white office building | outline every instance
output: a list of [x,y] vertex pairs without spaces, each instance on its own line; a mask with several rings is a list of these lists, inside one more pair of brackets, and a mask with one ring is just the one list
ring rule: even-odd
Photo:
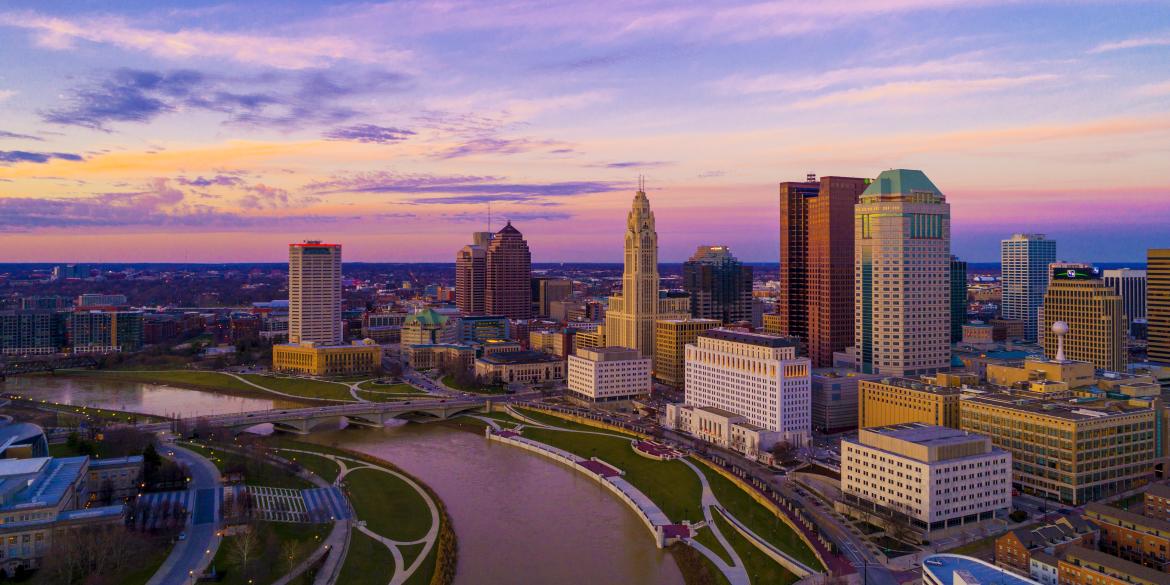
[[608,402],[632,399],[649,394],[652,388],[651,373],[651,358],[643,358],[637,350],[622,347],[581,348],[568,358],[567,388],[571,396],[592,402]]
[[1001,313],[1003,318],[1023,321],[1025,325],[1024,339],[1035,342],[1038,338],[1038,312],[1042,305],[1049,278],[1049,264],[1056,262],[1056,241],[1047,239],[1044,234],[1030,234],[1016,233],[1009,239],[1001,240],[1001,282],[1002,288]]
[[743,417],[748,422],[765,430],[779,433],[779,439],[795,445],[805,445],[811,436],[811,365],[809,359],[796,356],[796,344],[788,338],[720,329],[713,329],[700,334],[695,343],[685,345],[685,405],[697,407],[714,407]]
[[913,423],[909,424],[859,429],[858,438],[841,440],[841,486],[844,499],[842,510],[852,513],[863,511],[879,518],[906,518],[918,531],[927,532],[988,520],[1007,513],[1011,505],[1011,454],[994,446],[988,437],[946,427]]

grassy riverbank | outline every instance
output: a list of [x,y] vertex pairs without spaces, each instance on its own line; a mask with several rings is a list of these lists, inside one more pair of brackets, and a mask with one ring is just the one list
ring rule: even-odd
[[110,380],[166,385],[250,398],[260,398],[284,400],[297,404],[309,405],[318,404],[322,401],[354,401],[344,384],[296,378],[283,378],[254,374],[240,374],[241,377],[263,388],[258,388],[231,375],[212,371],[181,370],[137,371],[112,370],[71,370],[58,372],[56,376]]

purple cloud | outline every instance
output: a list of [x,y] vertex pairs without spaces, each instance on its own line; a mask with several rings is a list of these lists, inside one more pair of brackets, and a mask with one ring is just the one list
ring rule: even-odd
[[36,141],[42,141],[45,139],[30,135],[17,133],[1,130],[0,131],[0,138],[15,139],[31,140]]
[[465,176],[407,175],[385,172],[360,174],[311,184],[306,188],[319,193],[391,193],[420,195],[435,194],[447,194],[451,196],[433,196],[414,198],[411,203],[444,204],[465,204],[492,201],[527,202],[539,202],[548,198],[567,197],[610,192],[626,187],[623,183],[603,181],[577,181],[525,184],[504,182],[504,178],[496,176]]
[[359,124],[334,129],[324,134],[327,139],[343,141],[352,141],[364,143],[389,144],[405,140],[409,137],[417,134],[410,130],[391,127],[380,126],[372,124]]
[[33,163],[45,163],[52,159],[56,159],[74,161],[79,161],[84,160],[82,156],[70,153],[52,152],[33,152],[16,150],[14,151],[0,151],[0,164]]
[[[435,154],[434,158],[449,159],[482,154],[515,154],[564,146],[561,142],[550,140],[535,140],[524,138],[515,139],[492,137],[483,137],[470,140],[464,143]],[[563,154],[566,148],[556,148],[548,151],[552,153]]]
[[206,179],[202,175],[192,179],[181,177],[175,178],[176,182],[183,185],[197,187],[220,186],[235,186],[243,184],[243,180],[238,177],[224,174],[219,174]]
[[620,162],[603,163],[588,166],[593,167],[615,169],[640,168],[653,168],[671,165],[675,163],[668,161],[618,161]]

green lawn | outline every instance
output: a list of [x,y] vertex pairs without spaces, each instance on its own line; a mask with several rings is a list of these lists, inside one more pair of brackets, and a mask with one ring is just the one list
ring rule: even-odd
[[434,399],[435,395],[423,394],[382,393],[375,391],[358,390],[357,393],[361,398],[374,402],[395,402],[407,400],[411,400]]
[[[356,530],[352,530],[350,544],[340,573],[337,582],[349,585],[385,585],[393,573],[394,559],[391,552],[381,543]],[[426,582],[429,582],[429,574]]]
[[366,468],[353,471],[345,477],[349,497],[358,517],[366,522],[369,529],[383,536],[400,541],[410,541],[423,538],[431,527],[431,518],[425,501],[417,491],[403,480],[378,470]]
[[488,413],[476,413],[477,416],[489,418],[503,422],[508,422],[516,424],[523,424],[520,420],[505,412],[492,412]]
[[354,401],[347,385],[305,378],[288,378],[251,374],[240,374],[242,378],[259,385],[276,391],[301,397],[313,399],[345,401]]
[[757,548],[737,531],[723,516],[716,511],[714,516],[720,530],[743,562],[751,583],[762,585],[787,585],[798,580],[797,576],[787,570]]
[[729,583],[725,575],[705,556],[693,548],[683,543],[676,543],[669,546],[668,549],[679,568],[686,585],[728,585]]
[[271,397],[271,394],[250,386],[230,376],[216,372],[176,370],[139,372],[138,371],[100,370],[78,370],[69,372],[69,376],[102,377],[137,382],[175,385],[200,389],[224,391],[245,395]]
[[[437,546],[434,546],[429,552],[425,560],[421,563],[416,571],[404,582],[408,585],[429,585],[435,572],[435,565],[437,553]],[[404,562],[408,565],[421,552],[423,545],[407,545],[399,547],[404,557]]]
[[389,393],[399,393],[406,394],[419,393],[422,391],[407,383],[378,384],[373,379],[359,384],[358,388],[362,390],[370,390]]
[[620,431],[615,431],[582,423],[571,421],[549,413],[518,407],[519,412],[529,418],[550,425],[568,429],[596,432],[620,434],[632,438],[637,438],[633,435]]
[[324,457],[300,453],[287,453],[280,453],[285,458],[292,460],[299,464],[306,469],[320,477],[326,481],[332,483],[337,477],[340,471],[337,463]]
[[733,563],[731,557],[720,543],[713,533],[711,527],[700,530],[694,540],[705,546],[729,564]]
[[311,482],[301,478],[282,468],[259,459],[248,457],[211,446],[189,442],[178,442],[179,446],[195,452],[210,460],[221,472],[233,468],[239,468],[242,464],[245,470],[244,475],[246,484],[277,488],[304,489],[315,487]]
[[816,556],[793,530],[769,510],[757,502],[735,484],[701,462],[693,459],[696,465],[706,476],[713,492],[725,509],[755,533],[775,546],[815,569],[823,567]]
[[126,585],[143,585],[149,581],[158,570],[169,555],[174,545],[168,544],[167,545],[149,549],[144,555],[139,551],[135,570],[120,576],[119,583]]
[[[284,575],[319,546],[320,541],[326,537],[330,529],[330,524],[302,524],[269,522],[257,524],[265,534],[265,542],[258,544],[253,553],[258,560],[253,567],[255,577],[262,583],[270,582]],[[247,585],[253,582],[246,573],[239,568],[235,543],[238,536],[231,535],[223,537],[211,565],[224,576],[220,583],[231,585]],[[292,558],[284,558],[288,546],[295,546],[299,548]],[[278,558],[265,558],[266,551],[273,551]]]
[[672,521],[679,522],[685,519],[698,522],[704,518],[701,512],[701,483],[692,471],[681,461],[656,461],[635,454],[628,439],[617,437],[567,432],[526,427],[522,432],[525,437],[564,449],[586,458],[595,456],[625,471],[625,478],[653,500]]
[[502,394],[506,393],[506,387],[494,385],[490,386],[466,385],[457,383],[451,375],[446,375],[442,377],[442,384],[450,388],[461,391],[482,394]]

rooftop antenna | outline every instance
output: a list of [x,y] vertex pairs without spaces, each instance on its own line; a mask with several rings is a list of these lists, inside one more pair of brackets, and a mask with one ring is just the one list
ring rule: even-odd
[[488,231],[490,234],[492,230],[491,211],[491,203],[490,199],[487,203],[488,211]]
[[640,191],[644,192],[645,190],[644,175],[639,174],[639,191]]

